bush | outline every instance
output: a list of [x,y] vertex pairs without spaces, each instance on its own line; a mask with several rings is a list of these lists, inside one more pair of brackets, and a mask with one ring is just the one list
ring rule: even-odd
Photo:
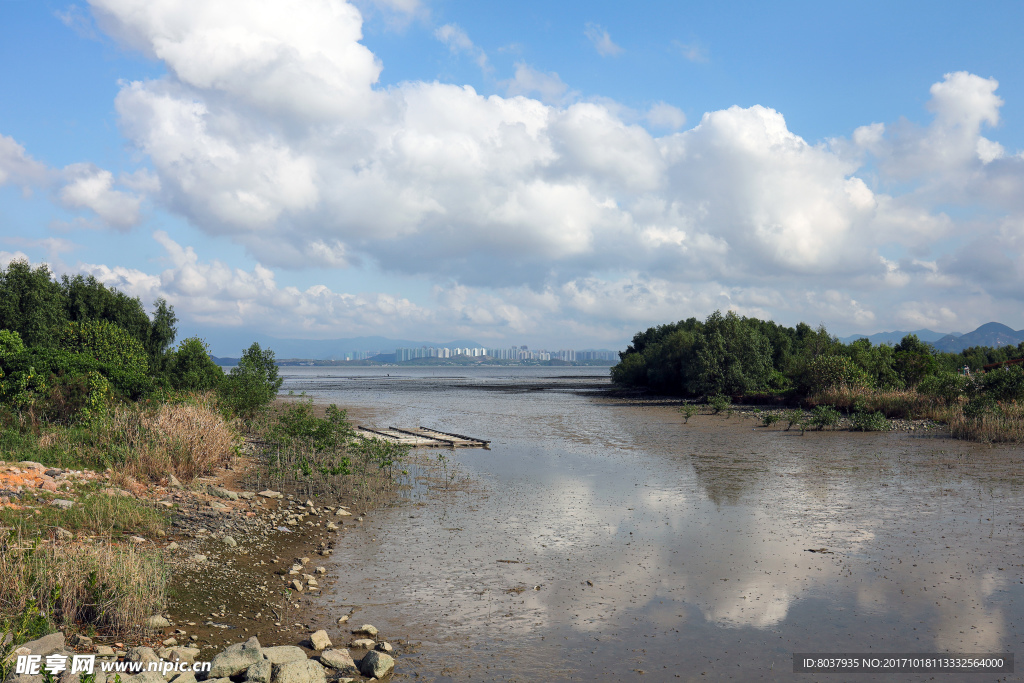
[[355,432],[347,420],[347,413],[333,404],[327,407],[325,417],[321,418],[315,415],[312,399],[297,402],[287,407],[279,414],[277,423],[270,429],[270,435],[273,439],[289,445],[296,441],[307,443],[316,451],[344,448],[355,438]]
[[198,337],[193,337],[182,341],[177,350],[173,352],[168,360],[167,375],[169,382],[174,389],[181,391],[208,391],[216,389],[224,378],[224,372],[210,357],[208,345]]
[[942,401],[946,405],[951,405],[957,402],[966,392],[968,388],[968,378],[955,372],[943,371],[924,378],[917,387],[918,392]]
[[684,425],[695,414],[696,414],[698,410],[696,406],[692,404],[687,404],[679,408],[679,411],[683,414],[684,418]]
[[762,422],[765,427],[770,427],[781,420],[782,420],[782,416],[775,413],[764,413],[762,416]]
[[819,431],[827,427],[834,427],[839,421],[841,416],[838,410],[831,406],[816,406],[812,412],[810,424],[818,427]]
[[995,369],[984,374],[981,379],[982,390],[996,401],[1016,401],[1024,399],[1024,365],[1017,365]]
[[270,349],[262,350],[258,343],[253,343],[243,354],[237,367],[233,368],[230,373],[220,385],[219,390],[226,405],[236,413],[245,417],[250,417],[273,401],[283,381],[278,375],[274,352]]
[[786,412],[783,419],[787,422],[787,426],[786,431],[788,431],[795,426],[799,426],[803,418],[803,412],[798,409],[793,409]]
[[888,431],[892,426],[881,411],[869,412],[858,411],[851,415],[852,427],[852,431]]
[[814,359],[808,364],[805,377],[805,387],[807,392],[811,394],[837,387],[847,387],[851,388],[868,386],[869,382],[867,375],[848,358],[844,356],[832,355],[826,355]]
[[717,414],[729,408],[731,404],[731,399],[727,396],[719,394],[707,397],[707,403],[713,410],[715,414]]

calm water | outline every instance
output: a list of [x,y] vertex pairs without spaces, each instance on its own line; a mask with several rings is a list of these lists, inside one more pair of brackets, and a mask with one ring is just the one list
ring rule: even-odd
[[[643,670],[645,680],[843,680],[843,675],[793,675],[792,652],[1021,652],[1024,596],[1022,451],[1012,447],[993,448],[906,434],[807,433],[764,429],[748,419],[700,416],[685,421],[671,406],[633,406],[599,397],[594,390],[607,385],[607,368],[350,369],[282,368],[288,389],[375,415],[378,426],[429,426],[492,440],[491,450],[446,451],[449,486],[437,479],[429,496],[419,487],[405,504],[372,515],[366,534],[345,535],[334,556],[335,568],[358,578],[327,598],[331,614],[358,607],[352,621],[375,624],[387,635],[421,644],[399,657],[399,673],[422,680],[634,680]],[[995,680],[995,675],[859,676],[855,680]]]

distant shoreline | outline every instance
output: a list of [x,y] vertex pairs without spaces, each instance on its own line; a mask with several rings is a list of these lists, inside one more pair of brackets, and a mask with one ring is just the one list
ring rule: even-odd
[[[401,362],[365,360],[286,359],[278,359],[275,364],[280,367],[448,367],[610,367],[616,364],[617,360],[563,361],[559,360],[540,361],[530,360],[517,361],[492,359],[487,361],[469,358],[463,362],[457,359],[420,358]],[[239,359],[210,356],[218,366],[227,367],[236,366]]]

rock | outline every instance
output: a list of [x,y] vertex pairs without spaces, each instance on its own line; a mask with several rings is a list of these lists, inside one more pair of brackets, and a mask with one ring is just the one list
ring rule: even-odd
[[111,646],[100,645],[96,647],[98,657],[99,656],[115,656],[115,651]]
[[265,490],[258,493],[257,495],[270,499],[279,499],[284,497],[282,493],[270,490]]
[[356,639],[351,642],[349,647],[355,649],[371,649],[376,646],[376,641],[369,639]]
[[183,485],[172,472],[169,476],[169,486],[175,488],[182,488]]
[[188,671],[181,673],[177,674],[174,678],[171,679],[170,683],[196,683],[195,673]]
[[320,658],[321,665],[335,670],[342,674],[353,674],[359,672],[352,657],[347,649],[328,649],[321,653]]
[[317,661],[303,659],[274,666],[273,683],[326,683],[326,676],[324,668]]
[[173,647],[178,644],[177,639],[171,636],[170,638],[164,640],[160,643],[166,647]]
[[170,623],[166,618],[161,615],[154,615],[145,620],[144,625],[150,629],[159,629],[169,627]]
[[315,569],[315,574],[325,574],[327,570],[326,569],[325,567],[319,566]]
[[69,640],[70,644],[76,647],[84,649],[88,649],[93,647],[93,640],[90,638],[81,634],[74,634]]
[[267,660],[255,663],[247,669],[245,680],[254,683],[269,683],[271,679],[273,671],[273,663]]
[[235,548],[238,545],[236,540],[230,535],[226,535],[221,539],[223,543],[229,547]]
[[325,630],[319,630],[310,635],[310,642],[313,648],[318,651],[322,651],[333,646]]
[[228,500],[238,500],[239,496],[236,492],[223,488],[210,486],[212,487],[208,487],[208,492],[213,495]]
[[[29,654],[47,656],[65,648],[65,639],[62,632],[55,632],[41,638],[24,643],[21,647],[29,650]],[[18,464],[25,466],[22,462]]]
[[173,551],[178,550],[180,546],[175,542],[172,541],[172,542],[167,545],[166,548],[169,551]]
[[298,580],[296,579],[291,581],[290,585],[295,591],[300,592],[303,590],[303,584]]
[[365,624],[356,629],[351,632],[358,635],[362,634],[371,637],[376,637],[379,633],[378,629],[373,626],[369,624]]
[[28,469],[28,468],[40,470],[44,470],[48,469],[41,464],[37,462],[33,461],[29,461],[19,461],[18,466]]
[[68,530],[58,526],[54,529],[57,536],[59,540],[71,540],[74,538],[74,534]]
[[378,679],[382,678],[388,674],[394,667],[394,660],[391,656],[381,653],[375,651],[371,651],[364,656],[360,662],[359,667],[360,672],[365,676]]
[[207,558],[204,554],[195,554],[188,558],[192,561],[199,563],[205,562]]
[[133,543],[138,544],[143,544],[147,542],[147,539],[144,538],[139,536],[131,536],[130,539]]
[[216,501],[211,501],[208,506],[219,511],[229,510],[231,508],[228,506],[223,504]]
[[339,508],[336,513],[336,515],[342,517],[346,516],[350,516],[353,514],[344,509]]
[[66,510],[74,506],[75,502],[70,500],[62,499],[55,499],[51,501],[51,505],[58,508],[62,510]]
[[189,663],[193,663],[200,652],[200,648],[178,647],[173,647],[166,658],[169,661],[180,661]]
[[262,652],[264,658],[272,664],[281,664],[302,659],[306,659],[306,653],[302,648],[295,646],[276,646],[272,647],[263,648]]
[[252,492],[239,492],[238,495],[241,499],[247,500],[251,500],[255,498],[256,494]]
[[375,648],[377,651],[389,654],[393,652],[394,648],[390,643],[386,642],[378,642]]
[[155,671],[144,671],[136,675],[130,676],[122,680],[130,681],[134,683],[165,683],[165,680],[161,674]]
[[208,679],[234,676],[244,671],[255,663],[263,660],[262,648],[256,638],[252,637],[246,642],[232,645],[222,652],[214,657],[211,663],[211,668],[207,675]]
[[338,618],[337,623],[339,624],[343,624],[347,623],[350,617],[350,615],[344,615]]
[[328,530],[334,531],[339,529],[339,526],[333,522],[329,520],[325,526],[325,528]]
[[152,648],[142,646],[129,648],[125,656],[125,661],[132,662],[140,662],[146,664],[153,662],[159,662],[160,658]]

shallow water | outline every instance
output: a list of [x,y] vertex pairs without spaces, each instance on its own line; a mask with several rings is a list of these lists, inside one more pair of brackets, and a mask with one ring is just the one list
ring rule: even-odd
[[[695,416],[687,423],[672,406],[633,405],[600,397],[593,389],[606,386],[607,368],[365,369],[283,368],[286,390],[305,391],[320,401],[375,411],[381,426],[428,426],[492,440],[491,450],[421,451],[421,458],[447,457],[427,496],[421,481],[404,505],[381,511],[367,521],[367,534],[343,536],[333,562],[363,578],[326,597],[332,614],[359,607],[352,621],[374,624],[389,636],[421,644],[399,658],[399,673],[424,680],[624,680],[645,672],[644,680],[789,680],[794,652],[1012,653],[1022,641],[1024,488],[1021,451],[908,434],[806,433],[763,428],[741,417]],[[948,674],[884,676],[859,674],[856,680],[926,680]],[[804,680],[840,680],[842,675],[803,675]],[[978,674],[955,680],[995,680],[996,676]]]

